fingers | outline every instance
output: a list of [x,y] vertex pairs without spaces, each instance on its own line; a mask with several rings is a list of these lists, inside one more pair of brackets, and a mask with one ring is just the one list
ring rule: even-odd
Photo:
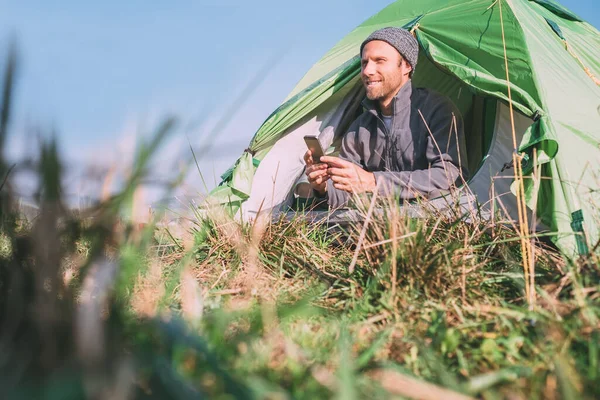
[[328,181],[331,178],[327,175],[323,176],[321,176],[317,177],[314,181],[315,184],[320,185]]
[[304,160],[307,165],[309,165],[309,166],[314,164],[312,157],[312,154],[310,150],[308,150],[304,155]]
[[330,175],[330,179],[331,179],[335,188],[349,193],[354,193],[356,188],[356,186],[352,180],[346,177],[335,175]]
[[325,155],[320,158],[320,159],[322,163],[326,163],[327,164],[335,162],[338,158],[337,157],[329,156],[325,156]]
[[329,176],[326,171],[313,171],[309,173],[308,172],[307,176],[309,180],[314,180],[320,177],[327,177]]
[[349,171],[347,169],[343,168],[335,168],[329,167],[327,170],[328,174],[334,176],[338,176],[349,177],[350,175]]
[[322,185],[330,179],[333,181],[333,185],[336,189],[344,191],[349,193],[353,193],[353,189],[351,184],[352,178],[356,175],[356,171],[352,168],[358,168],[355,164],[337,157],[325,156],[321,156],[319,164],[315,164],[310,150],[305,153],[304,159],[307,165],[306,172],[309,181],[313,187]]
[[350,162],[342,159],[338,157],[326,156],[322,156],[320,159],[322,163],[326,163],[327,164],[331,167],[331,166],[335,167],[342,168],[352,165],[355,165]]
[[310,173],[317,171],[324,171],[326,174],[327,170],[327,165],[325,164],[311,164],[313,165],[308,165],[306,169],[306,174],[308,177]]
[[330,175],[330,178],[334,183],[341,184],[349,186],[351,182],[350,181],[350,180],[344,177],[337,176],[333,175]]
[[325,189],[325,184],[330,178],[326,171],[314,171],[313,173],[307,174],[309,183],[310,183],[311,187],[312,187],[318,191],[323,192]]
[[310,183],[313,185],[320,185],[326,182],[330,178],[327,172],[327,168],[326,164],[318,164],[307,167],[306,174]]
[[349,186],[345,184],[338,184],[334,183],[334,188],[350,193],[353,193],[352,188]]
[[[307,166],[314,165],[316,165],[314,159],[313,159],[311,150],[309,150],[304,154],[303,158]],[[321,162],[318,164],[324,164],[323,159],[324,158],[321,158]]]

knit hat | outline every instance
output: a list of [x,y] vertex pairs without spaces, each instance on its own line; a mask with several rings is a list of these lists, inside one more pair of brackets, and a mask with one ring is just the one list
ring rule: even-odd
[[360,54],[362,54],[363,48],[368,42],[376,40],[384,41],[394,47],[411,66],[414,72],[417,62],[419,49],[418,42],[408,30],[395,27],[386,27],[372,33],[362,44],[360,48]]

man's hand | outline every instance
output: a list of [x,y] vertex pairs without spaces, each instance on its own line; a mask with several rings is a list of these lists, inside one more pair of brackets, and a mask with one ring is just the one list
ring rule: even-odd
[[326,183],[329,178],[329,174],[327,173],[328,165],[323,163],[315,164],[310,149],[304,154],[304,160],[307,166],[306,170],[306,174],[309,182],[312,188],[322,196],[326,193],[327,184]]
[[358,194],[366,192],[374,192],[376,188],[376,182],[374,174],[365,170],[358,166],[350,162],[337,157],[324,156],[320,158],[322,162],[327,164],[328,166],[327,172],[334,183],[334,187],[337,189],[352,193]]

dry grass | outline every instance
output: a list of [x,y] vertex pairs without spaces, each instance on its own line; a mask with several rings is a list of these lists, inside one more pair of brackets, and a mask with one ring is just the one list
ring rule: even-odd
[[163,271],[161,263],[157,260],[151,260],[149,269],[146,274],[138,274],[133,291],[131,306],[134,312],[142,317],[154,317],[158,314],[159,303],[165,293],[163,281]]
[[[302,356],[292,356],[283,351],[285,340],[257,339],[251,353],[271,354],[265,358],[265,365],[277,376],[288,374],[289,362],[298,363],[309,369],[312,377],[328,390],[339,390],[333,378],[341,366],[330,350],[339,337],[340,319],[347,320],[354,343],[352,352],[356,358],[372,351],[370,364],[390,362],[404,366],[415,375],[440,382],[437,368],[448,368],[457,373],[452,388],[457,389],[461,380],[470,379],[479,382],[478,374],[493,374],[496,369],[522,363],[524,356],[535,358],[534,376],[544,376],[556,362],[543,356],[547,346],[568,348],[570,342],[564,336],[553,343],[548,341],[528,342],[527,335],[544,328],[553,333],[557,322],[572,318],[577,302],[595,307],[597,289],[589,288],[582,294],[564,292],[573,282],[576,272],[565,273],[570,268],[557,253],[538,242],[536,252],[540,302],[534,312],[528,311],[524,295],[520,259],[518,249],[519,235],[506,225],[490,225],[484,221],[468,223],[457,221],[454,213],[433,213],[421,219],[408,218],[398,209],[389,209],[383,213],[374,214],[365,233],[356,272],[350,275],[348,268],[363,226],[359,225],[345,235],[332,235],[324,227],[307,223],[300,219],[289,221],[275,221],[262,230],[260,236],[249,227],[238,224],[239,229],[233,236],[229,230],[197,231],[211,251],[201,251],[204,269],[210,269],[219,259],[226,274],[219,274],[219,286],[246,301],[248,287],[254,287],[254,300],[259,304],[265,301],[288,305],[320,286],[319,295],[311,301],[329,314],[330,321],[321,317],[281,325],[287,337],[300,347]],[[508,384],[513,390],[530,394],[529,378],[514,380],[510,372],[490,376],[492,385]],[[581,341],[598,330],[598,323],[588,319],[578,330]],[[236,237],[235,248],[253,252],[250,256],[238,253],[222,243]],[[370,378],[386,387],[387,381],[374,376]],[[247,359],[248,351],[244,346],[239,362]],[[246,263],[249,259],[255,261],[249,275]],[[548,377],[545,390],[556,381]],[[536,329],[528,321],[539,321]],[[582,295],[587,299],[582,302],[576,298]],[[396,276],[396,291],[391,290]],[[377,342],[377,349],[369,349]]]

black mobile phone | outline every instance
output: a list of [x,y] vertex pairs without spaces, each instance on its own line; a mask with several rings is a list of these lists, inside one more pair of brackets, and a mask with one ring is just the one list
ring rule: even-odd
[[324,154],[324,152],[318,139],[316,136],[304,136],[304,140],[308,148],[311,152],[314,163],[316,164],[321,162],[320,159]]

